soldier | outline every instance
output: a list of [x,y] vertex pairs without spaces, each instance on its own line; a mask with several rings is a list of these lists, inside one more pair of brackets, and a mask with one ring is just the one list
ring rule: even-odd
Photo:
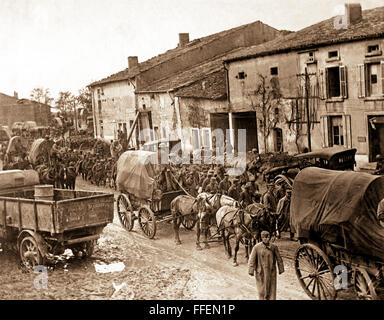
[[219,187],[217,181],[215,177],[211,177],[210,182],[207,186],[205,190],[205,192],[212,193],[210,194],[215,194],[219,192]]
[[270,243],[270,234],[266,231],[262,231],[261,234],[262,242],[254,246],[250,255],[248,265],[248,274],[255,277],[260,300],[276,300],[277,269],[275,264],[277,264],[280,275],[284,272],[284,264],[279,252],[278,246]]
[[276,213],[277,217],[277,224],[279,232],[279,239],[280,237],[280,231],[290,230],[290,240],[294,240],[293,239],[294,234],[291,232],[290,227],[290,204],[291,194],[292,190],[286,188],[286,192],[285,196],[280,199],[277,205]]
[[244,187],[242,192],[240,193],[239,200],[240,204],[245,208],[249,205],[252,204],[252,197],[250,191],[252,185],[249,181]]
[[229,176],[227,172],[224,173],[224,178],[219,184],[219,191],[224,195],[228,195],[229,191],[230,188],[232,184],[231,183],[229,180]]
[[228,196],[238,201],[240,197],[240,194],[241,190],[239,184],[239,180],[237,177],[233,179],[233,181],[232,185],[228,191]]
[[274,188],[274,184],[272,183],[268,183],[267,186],[267,192],[264,194],[263,199],[263,203],[269,214],[275,214],[277,205],[275,196],[273,192]]
[[211,180],[211,177],[212,179],[214,173],[213,170],[209,170],[207,174],[207,176],[204,180],[201,186],[202,192],[207,192],[206,189]]

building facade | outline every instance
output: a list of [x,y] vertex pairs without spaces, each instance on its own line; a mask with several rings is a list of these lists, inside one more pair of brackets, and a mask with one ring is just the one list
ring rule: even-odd
[[[178,47],[141,63],[138,62],[138,57],[128,57],[128,68],[120,72],[88,85],[92,93],[94,131],[96,136],[108,139],[116,139],[118,130],[122,130],[129,136],[131,128],[137,122],[139,130],[134,130],[132,134],[133,139],[129,142],[136,147],[139,139],[138,133],[143,129],[152,129],[159,132],[159,136],[168,136],[172,128],[177,127],[180,133],[182,123],[181,118],[182,111],[178,109],[176,90],[196,82],[196,79],[189,79],[187,84],[179,80],[196,66],[204,64],[238,48],[265,42],[275,38],[281,32],[258,21],[253,23],[228,30],[189,42],[189,34],[180,33]],[[154,88],[157,83],[163,83],[160,89]],[[219,68],[223,69],[223,65],[219,62]],[[225,82],[225,73],[223,72],[222,77]],[[148,139],[155,139],[153,134]],[[141,140],[147,141],[148,137]]]
[[7,126],[11,128],[13,123],[16,122],[34,121],[39,126],[48,126],[50,122],[51,111],[51,107],[48,105],[36,102],[26,99],[18,99],[17,93],[13,96],[8,95],[0,93],[0,125]]
[[[346,23],[340,28],[335,23],[337,16],[289,35],[281,37],[266,44],[249,48],[226,58],[229,88],[229,103],[232,111],[256,111],[258,147],[261,151],[286,151],[290,153],[300,152],[309,147],[313,150],[337,145],[357,149],[357,162],[364,163],[375,161],[376,154],[384,154],[384,58],[383,54],[384,36],[384,7],[362,11],[360,4],[346,5],[346,14],[341,19]],[[282,97],[270,100],[269,121],[272,126],[268,133],[268,138],[264,140],[264,129],[268,124],[263,122],[262,111],[262,93],[259,89],[264,78],[268,89],[263,91],[269,93],[276,84]],[[310,143],[308,137],[308,123],[310,128]]]

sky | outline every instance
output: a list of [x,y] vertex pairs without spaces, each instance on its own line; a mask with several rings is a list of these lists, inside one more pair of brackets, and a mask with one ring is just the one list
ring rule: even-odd
[[[0,0],[0,92],[13,96],[15,90],[20,98],[29,98],[31,91],[37,87],[48,88],[55,99],[59,91],[69,91],[75,94],[82,88],[95,81],[127,68],[127,56],[136,56],[142,62],[177,46],[179,33],[189,33],[190,40],[192,40],[259,20],[275,28],[295,31],[342,13],[346,0]],[[384,5],[383,0],[360,0],[363,10]]]

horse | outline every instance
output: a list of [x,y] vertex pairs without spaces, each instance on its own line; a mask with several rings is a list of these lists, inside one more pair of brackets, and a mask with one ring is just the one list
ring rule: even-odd
[[[238,266],[237,259],[237,255],[239,248],[240,241],[247,240],[249,244],[250,242],[258,237],[259,232],[257,216],[249,213],[247,209],[237,208],[230,206],[223,206],[217,211],[216,216],[217,225],[222,237],[226,254],[228,258],[232,258],[232,249],[230,243],[230,236],[235,235],[235,248],[233,262],[233,266]],[[246,246],[246,257],[248,260],[250,252],[249,246]]]
[[76,170],[73,166],[68,166],[70,167],[64,167],[64,171],[65,183],[66,188],[69,189],[73,190],[75,189],[76,177],[77,177]]
[[264,230],[269,232],[271,236],[275,235],[276,237],[276,216],[272,214],[268,213],[268,212],[263,204],[259,203],[254,203],[247,206],[246,211],[255,216],[256,216],[257,220],[258,231],[257,234],[257,241],[261,242],[261,231],[265,231]]
[[175,237],[175,244],[180,245],[181,243],[179,235],[179,229],[183,216],[190,215],[192,219],[197,220],[198,210],[198,205],[199,203],[197,199],[191,196],[187,195],[179,195],[171,201],[170,205],[170,209],[173,220],[173,225]]
[[198,250],[202,249],[200,245],[200,235],[203,234],[204,240],[205,248],[209,248],[208,239],[210,236],[210,226],[216,223],[215,217],[216,213],[222,206],[239,207],[239,203],[232,198],[225,195],[211,194],[203,192],[203,193],[198,194],[197,198],[196,198],[199,203],[199,209],[197,219],[198,217],[197,229],[196,227],[197,236],[196,245]]
[[55,172],[54,168],[42,168],[40,172],[40,179],[42,184],[48,184],[55,185]]

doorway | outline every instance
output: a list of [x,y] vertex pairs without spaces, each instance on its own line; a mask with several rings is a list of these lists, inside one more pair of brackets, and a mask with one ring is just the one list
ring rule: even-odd
[[369,162],[373,162],[376,161],[376,156],[380,154],[380,155],[384,155],[384,116],[368,116],[368,124],[369,146]]
[[250,151],[254,148],[259,150],[258,146],[257,127],[256,116],[256,112],[238,112],[232,114],[233,116],[234,141],[235,149],[236,153],[238,150],[238,130],[242,129],[246,129],[246,151]]

